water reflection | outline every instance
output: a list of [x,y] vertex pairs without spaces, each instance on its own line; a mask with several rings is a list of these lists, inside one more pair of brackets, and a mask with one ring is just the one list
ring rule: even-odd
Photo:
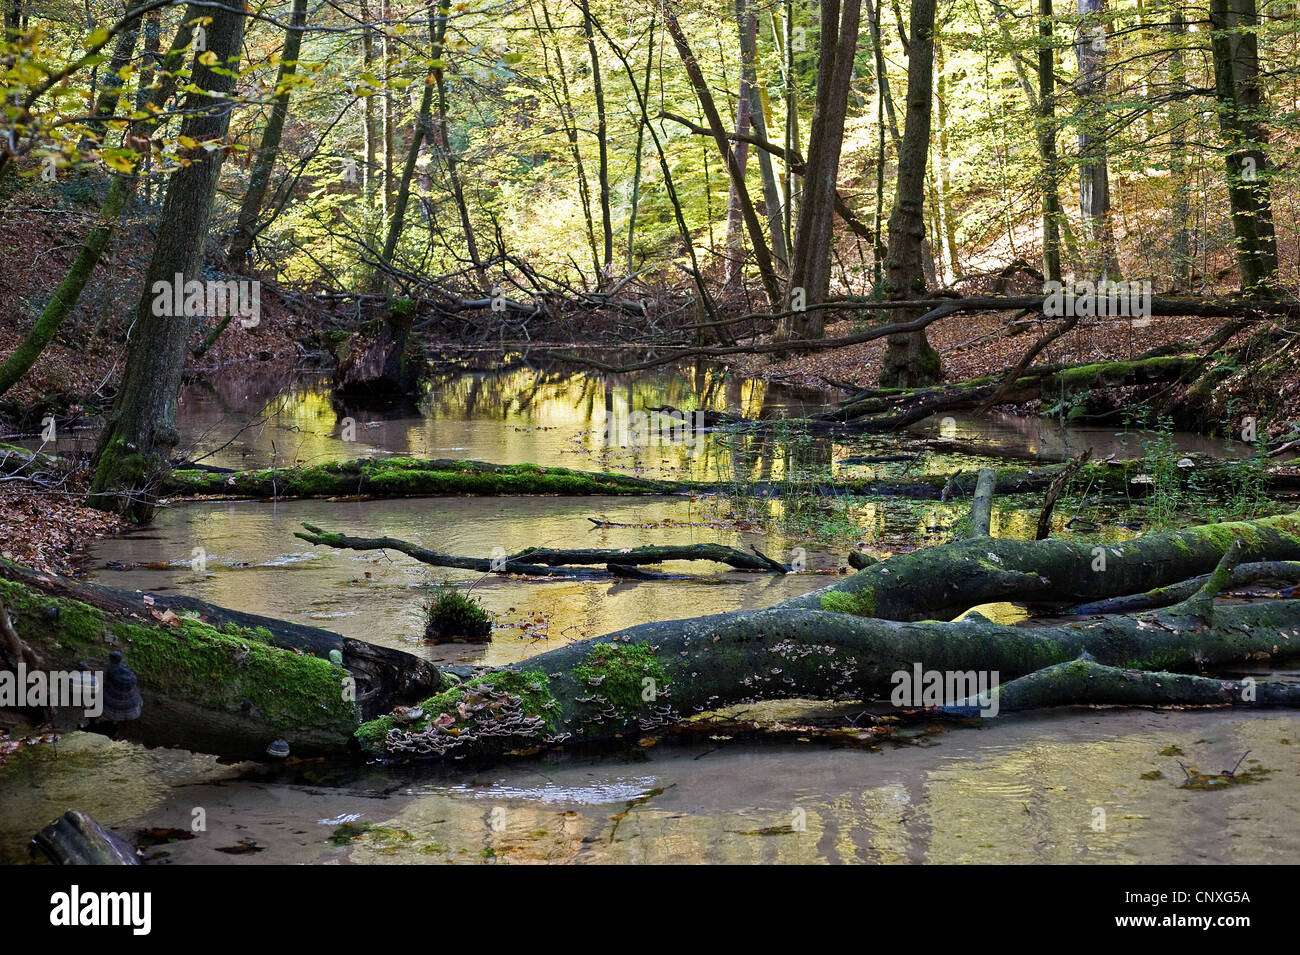
[[[150,850],[156,863],[444,862],[781,863],[1293,863],[1300,860],[1300,810],[1299,717],[1283,713],[1167,712],[1069,709],[943,734],[937,745],[841,751],[818,746],[722,743],[658,746],[583,755],[561,754],[488,766],[358,767],[342,775],[311,764],[231,780],[232,770],[187,757],[74,735],[61,744],[84,757],[12,764],[0,773],[0,861],[21,861],[32,830],[62,812],[68,798],[130,837],[146,826],[189,829],[194,806],[205,808],[207,829],[195,838]],[[1202,767],[1230,766],[1246,749],[1267,772],[1258,783],[1209,792],[1182,790],[1177,758],[1160,753],[1173,744]],[[247,840],[260,851],[234,856],[217,851]],[[352,837],[332,839],[346,821]]]

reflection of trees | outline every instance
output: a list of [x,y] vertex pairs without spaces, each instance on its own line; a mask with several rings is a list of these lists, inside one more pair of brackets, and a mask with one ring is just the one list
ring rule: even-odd
[[625,375],[600,375],[528,353],[484,353],[480,356],[432,362],[423,381],[418,420],[413,422],[407,409],[374,410],[336,401],[325,378],[303,380],[288,372],[273,372],[246,382],[230,375],[186,392],[184,428],[201,453],[216,448],[246,428],[220,457],[223,464],[270,463],[273,443],[276,459],[309,462],[338,459],[358,449],[340,448],[337,421],[350,416],[366,428],[357,435],[362,445],[400,453],[418,451],[428,434],[427,425],[437,421],[490,422],[573,430],[582,450],[596,454],[602,466],[671,469],[700,479],[723,474],[736,481],[779,479],[790,470],[826,471],[832,460],[832,444],[816,438],[793,451],[783,439],[768,435],[709,435],[697,446],[669,433],[648,448],[605,447],[604,430],[607,415],[626,423],[634,413],[665,405],[685,411],[700,410],[726,411],[752,418],[771,418],[794,411],[810,400],[821,408],[825,399],[821,393],[745,378],[704,362]]

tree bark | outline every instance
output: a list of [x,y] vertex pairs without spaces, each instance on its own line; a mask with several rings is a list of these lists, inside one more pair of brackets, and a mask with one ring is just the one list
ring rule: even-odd
[[1104,101],[1106,94],[1106,42],[1104,0],[1078,0],[1078,13],[1082,19],[1075,47],[1079,76],[1077,87],[1079,99],[1084,113],[1078,136],[1080,168],[1080,204],[1082,216],[1093,247],[1089,265],[1098,275],[1117,280],[1120,275],[1111,215],[1111,200],[1108,174],[1107,117]]
[[[89,497],[92,505],[147,521],[155,508],[152,494],[166,468],[169,456],[179,439],[173,422],[193,316],[154,315],[155,283],[164,282],[169,289],[178,274],[190,281],[198,278],[213,201],[225,150],[221,147],[226,136],[233,103],[224,97],[234,86],[244,22],[243,10],[215,10],[208,34],[208,52],[215,54],[221,73],[196,60],[192,80],[201,93],[189,93],[184,104],[186,115],[180,133],[201,143],[195,156],[171,177],[118,395],[98,442]],[[208,151],[202,144],[217,146]]]
[[1254,0],[1211,0],[1210,9],[1212,58],[1220,127],[1225,141],[1225,161],[1235,245],[1235,254],[1243,290],[1264,295],[1277,269],[1277,251],[1272,222],[1266,133],[1261,123],[1262,95],[1259,85],[1257,43],[1253,30],[1258,24]]
[[778,338],[820,338],[824,333],[824,317],[820,311],[806,309],[827,300],[829,293],[839,161],[843,143],[849,93],[861,14],[861,0],[836,0],[822,0],[817,87],[801,201],[790,262],[790,274],[785,302],[795,313],[782,320]]
[[[924,297],[924,188],[931,132],[934,37],[936,0],[913,0],[911,11],[906,121],[900,152],[896,196],[890,220],[885,276],[887,297],[896,300]],[[929,345],[924,330],[890,336],[878,380],[882,387],[910,387],[932,383],[941,377],[941,363],[937,352]],[[921,311],[904,311],[904,318],[920,317]]]

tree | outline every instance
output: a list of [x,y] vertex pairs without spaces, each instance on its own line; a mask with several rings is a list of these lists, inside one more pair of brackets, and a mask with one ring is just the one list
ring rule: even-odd
[[[936,0],[913,0],[910,23],[907,105],[900,153],[896,195],[890,220],[885,276],[887,296],[895,300],[922,297],[925,292],[924,269],[924,189],[931,130],[934,35]],[[932,383],[940,377],[941,362],[923,331],[890,335],[879,379],[882,387],[910,387]],[[905,311],[898,319],[919,318],[923,310]]]
[[1224,138],[1225,160],[1236,258],[1243,289],[1259,292],[1267,286],[1277,269],[1277,249],[1272,220],[1266,133],[1262,123],[1263,98],[1259,77],[1257,40],[1254,31],[1259,23],[1254,0],[1211,0],[1210,9],[1212,58],[1220,127]]
[[118,393],[97,443],[89,500],[93,505],[147,522],[155,508],[151,489],[169,466],[169,454],[180,439],[173,422],[193,315],[162,315],[154,306],[156,284],[171,290],[178,274],[184,281],[198,281],[214,196],[225,153],[225,140],[234,103],[230,98],[239,64],[244,21],[244,9],[216,8],[206,32],[206,50],[196,54],[193,70],[193,89],[182,104],[185,116],[180,135],[196,142],[186,161],[170,178],[152,255],[127,354],[126,365]]
[[820,338],[823,333],[823,315],[820,310],[804,311],[799,307],[824,303],[829,293],[838,173],[861,14],[860,0],[835,0],[822,0],[821,9],[817,94],[809,136],[808,156],[803,179],[803,191],[790,262],[790,274],[785,303],[797,313],[785,319],[780,334],[787,338]]
[[243,265],[249,254],[257,231],[256,226],[279,152],[285,122],[287,118],[294,77],[297,70],[307,9],[307,0],[294,0],[277,75],[268,122],[255,156],[248,186],[228,248],[227,256],[232,264]]
[[1106,91],[1106,34],[1104,0],[1078,0],[1078,9],[1081,19],[1075,46],[1079,77],[1077,87],[1082,115],[1079,122],[1078,140],[1081,213],[1091,241],[1091,260],[1088,265],[1097,275],[1117,279],[1120,275],[1111,216],[1111,201],[1108,166]]
[[[135,157],[128,171],[118,171],[113,176],[97,223],[83,240],[73,264],[17,348],[0,366],[0,396],[6,392],[29,371],[75,307],[96,266],[110,243],[123,213],[129,205],[137,186],[139,165],[145,162],[149,149],[149,136],[157,125],[157,119],[149,118],[133,123],[123,135],[123,145]],[[187,7],[175,39],[162,63],[164,75],[153,90],[152,73],[142,73],[139,111],[147,113],[148,104],[158,108],[172,97],[177,81],[173,74],[190,48],[198,7]],[[116,107],[101,99],[97,112],[101,117]]]

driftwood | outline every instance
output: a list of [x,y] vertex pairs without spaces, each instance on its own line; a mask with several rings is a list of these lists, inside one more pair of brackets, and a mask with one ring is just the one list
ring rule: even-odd
[[[1032,694],[1025,688],[1059,679],[1050,668],[1089,655],[1097,664],[1129,671],[1195,670],[1300,655],[1300,644],[1278,638],[1300,628],[1300,601],[1264,601],[1238,606],[1215,606],[1213,598],[1231,579],[1235,562],[1250,557],[1300,557],[1300,512],[1248,523],[1213,525],[1154,535],[1106,548],[1051,540],[1027,542],[978,537],[887,559],[829,587],[764,610],[648,623],[558,649],[478,677],[422,703],[420,720],[401,722],[389,716],[364,724],[357,736],[367,751],[392,758],[493,754],[549,743],[608,740],[648,732],[695,714],[734,704],[777,698],[874,700],[889,696],[897,674],[918,668],[961,674],[986,673],[1010,681],[1046,670],[1035,684],[1019,684],[1008,700],[1040,706],[1113,699],[1164,704],[1222,703],[1237,687],[1227,684],[1210,694],[1210,683],[1167,681],[1159,693],[1140,694],[1161,681],[1129,677],[1107,681],[1111,695],[1082,696],[1075,686],[1058,696]],[[1213,571],[1191,595],[1168,609],[1039,627],[1006,626],[972,613],[953,623],[941,620],[991,600],[1061,601],[1081,592],[1116,595],[1148,585],[1169,585],[1206,570]],[[1296,693],[1271,689],[1257,697],[1245,692],[1238,705],[1292,705],[1300,701]]]
[[55,865],[140,865],[140,860],[136,850],[122,838],[104,828],[88,814],[77,810],[70,810],[35,835],[32,840],[33,848],[38,849]]
[[541,576],[591,576],[592,572],[561,565],[602,565],[608,569],[603,572],[626,577],[643,576],[629,573],[625,569],[672,561],[713,561],[741,570],[787,573],[792,569],[761,554],[755,549],[752,554],[719,544],[662,545],[620,549],[575,549],[529,548],[512,555],[495,558],[477,558],[441,554],[404,540],[388,537],[364,538],[326,531],[315,525],[303,522],[306,532],[295,532],[295,536],[312,544],[355,550],[395,550],[426,564],[489,573]]
[[1085,450],[1059,472],[1053,479],[1047,490],[1037,523],[1035,540],[1043,540],[1050,535],[1052,517],[1056,502],[1068,482],[1089,459],[1092,452],[1090,448]]

